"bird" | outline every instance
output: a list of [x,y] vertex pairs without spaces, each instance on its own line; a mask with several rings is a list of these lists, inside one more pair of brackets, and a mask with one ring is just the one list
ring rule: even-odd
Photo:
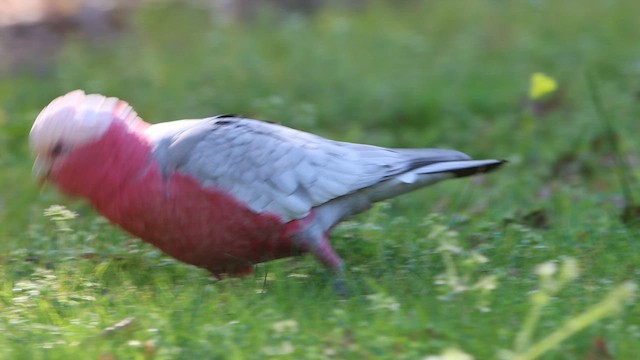
[[311,253],[327,268],[339,275],[344,274],[345,263],[328,242],[331,231],[338,223],[370,208],[373,204],[448,179],[483,173],[499,168],[505,161],[496,159],[474,160],[461,151],[433,148],[403,149],[336,141],[274,123],[231,115],[222,115],[199,119],[186,119],[153,124],[144,121],[128,103],[117,98],[75,90],[53,100],[38,115],[29,134],[30,149],[35,156],[33,175],[41,183],[52,183],[65,194],[86,199],[96,211],[123,230],[151,244],[180,261],[206,269],[218,278],[249,275],[257,263]]

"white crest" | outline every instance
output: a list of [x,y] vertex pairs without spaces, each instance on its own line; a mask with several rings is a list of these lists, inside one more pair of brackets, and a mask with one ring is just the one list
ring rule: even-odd
[[33,152],[38,153],[45,153],[51,150],[56,144],[61,143],[68,147],[73,147],[87,143],[100,138],[107,131],[114,120],[132,123],[140,120],[134,110],[125,102],[116,98],[95,94],[86,95],[82,90],[75,90],[54,100],[45,108],[41,112],[36,119],[30,133],[30,145]]

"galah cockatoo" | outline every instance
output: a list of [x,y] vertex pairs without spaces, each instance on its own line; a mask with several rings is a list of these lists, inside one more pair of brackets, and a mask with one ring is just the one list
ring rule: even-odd
[[226,115],[194,120],[181,120],[152,125],[142,120],[130,105],[119,99],[76,90],[54,100],[38,115],[30,133],[30,146],[35,155],[34,176],[55,183],[63,192],[87,199],[98,212],[128,232],[156,246],[166,253],[182,261],[207,269],[216,276],[249,274],[256,263],[311,252],[327,267],[341,273],[344,263],[328,242],[329,231],[339,222],[370,207],[372,203],[390,198],[445,179],[467,176],[496,169],[504,162],[499,160],[473,160],[462,152],[440,149],[394,149],[335,141],[272,123]]

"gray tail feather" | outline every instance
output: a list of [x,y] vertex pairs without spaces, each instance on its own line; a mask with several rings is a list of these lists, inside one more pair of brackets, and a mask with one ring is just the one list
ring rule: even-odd
[[422,174],[451,173],[456,177],[464,177],[492,171],[503,165],[507,161],[491,159],[489,160],[471,160],[451,161],[447,161],[436,163],[422,167],[418,169],[414,170],[415,171]]
[[325,231],[340,221],[352,215],[368,209],[371,203],[391,198],[416,189],[453,177],[463,177],[491,171],[496,169],[506,162],[502,160],[471,160],[461,159],[459,160],[436,162],[410,171],[351,194],[334,199],[318,208],[317,216]]

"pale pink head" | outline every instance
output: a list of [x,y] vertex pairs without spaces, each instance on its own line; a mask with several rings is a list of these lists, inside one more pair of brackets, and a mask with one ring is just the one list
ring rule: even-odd
[[130,123],[139,121],[137,114],[126,102],[113,97],[107,97],[97,94],[86,95],[82,90],[75,90],[52,101],[37,117],[31,130],[29,139],[31,151],[36,155],[33,171],[36,178],[40,180],[46,180],[52,168],[58,163],[64,161],[65,157],[75,149],[99,140],[108,130],[114,121],[122,121],[126,123]]

